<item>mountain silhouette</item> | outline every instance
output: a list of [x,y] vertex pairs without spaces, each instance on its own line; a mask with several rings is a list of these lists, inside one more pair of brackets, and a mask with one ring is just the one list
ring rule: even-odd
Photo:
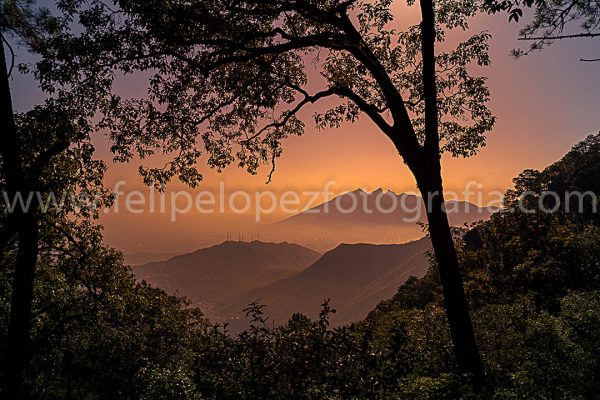
[[[297,224],[327,224],[359,226],[360,225],[398,225],[409,224],[413,225],[417,222],[426,222],[426,207],[421,197],[410,194],[397,194],[392,191],[385,191],[381,188],[371,192],[367,192],[361,189],[342,194],[322,204],[279,222],[280,225]],[[460,225],[482,219],[487,219],[492,212],[469,202],[449,200],[446,204],[446,208],[451,224]]]
[[325,299],[330,299],[330,303],[337,312],[330,318],[333,327],[363,319],[379,302],[394,295],[399,287],[411,276],[423,276],[428,268],[428,259],[425,253],[431,249],[430,238],[425,237],[419,240],[404,244],[386,245],[364,244],[343,244],[328,252],[308,268],[292,276],[250,291],[223,299],[215,306],[213,318],[220,322],[228,323],[232,332],[236,332],[248,327],[248,321],[244,314],[243,310],[248,304],[257,300],[265,306],[265,314],[276,324],[284,323],[293,313],[301,312],[313,318],[318,315],[321,305]]
[[[325,252],[334,248],[341,243],[381,243],[385,244],[404,243],[423,237],[423,227],[419,224],[426,222],[425,205],[421,197],[410,194],[397,194],[392,191],[378,189],[370,193],[360,189],[340,195],[320,205],[265,227],[261,233],[270,238],[277,238],[294,242],[321,252]],[[454,226],[459,226],[479,220],[487,220],[496,208],[487,209],[468,202],[449,200],[446,206],[450,222]]]
[[192,253],[177,256],[161,262],[155,262],[133,267],[133,271],[137,279],[143,280],[170,293],[176,292],[189,298],[193,303],[201,305],[206,311],[210,310],[211,304],[225,297],[271,283],[290,276],[304,269],[315,262],[320,257],[319,253],[299,245],[285,242],[279,243],[226,241],[218,245],[198,250]]

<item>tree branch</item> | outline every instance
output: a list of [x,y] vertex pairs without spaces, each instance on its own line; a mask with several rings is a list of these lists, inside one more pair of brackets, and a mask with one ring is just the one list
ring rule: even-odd
[[[383,131],[392,141],[402,157],[409,166],[414,166],[423,161],[420,159],[422,147],[419,142],[404,100],[387,71],[378,58],[364,41],[348,15],[345,13],[341,15],[342,27],[350,39],[351,46],[348,50],[371,74],[381,90],[392,117],[393,121],[393,125],[390,131]],[[374,114],[369,114],[379,126],[378,119]],[[389,126],[386,121],[385,126]]]
[[348,50],[356,59],[364,65],[371,74],[381,89],[383,95],[392,115],[395,124],[399,124],[406,133],[410,136],[416,136],[413,128],[403,99],[394,84],[391,78],[377,57],[363,40],[361,35],[353,24],[348,15],[344,14],[342,19],[343,23],[343,28],[347,34],[351,39],[352,45]]
[[581,38],[591,38],[600,36],[600,32],[595,32],[593,33],[592,32],[588,33],[575,34],[565,35],[548,36],[532,37],[520,37],[517,39],[523,41],[556,40],[568,39]]
[[8,75],[6,76],[10,77],[14,68],[15,60],[15,55],[14,51],[12,47],[4,35],[1,35],[2,41],[5,43],[9,50],[11,55],[11,63],[10,67],[8,71]]
[[[306,36],[297,37],[286,33],[281,29],[276,29],[272,31],[280,34],[287,42],[268,45],[260,47],[248,47],[244,45],[233,42],[228,42],[225,49],[221,49],[204,55],[205,60],[198,60],[181,53],[174,49],[169,49],[167,52],[172,56],[180,59],[199,69],[204,75],[208,75],[212,71],[222,66],[235,63],[242,63],[252,61],[264,56],[283,54],[290,51],[299,50],[317,46],[337,50],[347,50],[348,46],[343,37],[329,33],[322,33]],[[194,43],[197,45],[211,45],[211,41],[201,41]]]
[[376,107],[372,104],[368,102],[361,97],[348,87],[337,86],[332,90],[337,94],[343,97],[346,97],[357,105],[361,111],[368,115],[371,119],[387,136],[391,137],[393,134],[393,129],[381,115]]
[[303,94],[304,98],[293,108],[287,111],[282,114],[283,118],[272,123],[266,125],[256,133],[242,142],[248,142],[258,137],[267,130],[280,128],[285,126],[293,116],[295,116],[306,104],[313,103],[321,99],[335,94],[334,89],[329,89],[318,92],[313,95],[309,95],[305,90],[295,85],[287,85],[291,88],[294,89]]
[[29,173],[33,179],[40,176],[42,172],[49,164],[52,158],[58,155],[67,149],[68,149],[70,143],[63,134],[63,137],[61,137],[54,143],[43,152],[39,156],[34,162]]
[[434,8],[432,0],[420,0],[420,5],[422,17],[421,28],[421,51],[423,60],[422,64],[423,84],[423,93],[425,105],[425,148],[429,149],[432,155],[439,156],[439,142],[437,92],[436,78],[435,43],[436,38]]

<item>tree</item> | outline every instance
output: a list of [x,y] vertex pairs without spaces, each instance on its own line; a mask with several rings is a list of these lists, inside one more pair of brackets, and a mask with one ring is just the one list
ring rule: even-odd
[[[578,143],[561,159],[541,171],[526,170],[514,179],[515,187],[507,192],[504,206],[488,220],[476,223],[463,234],[457,245],[461,266],[465,277],[465,288],[477,328],[478,343],[487,355],[485,359],[488,385],[494,388],[494,395],[504,398],[578,397],[586,398],[598,392],[600,370],[594,348],[598,343],[598,289],[600,285],[600,232],[597,215],[592,206],[600,192],[597,177],[600,166],[600,135],[595,134]],[[423,278],[407,280],[394,297],[379,304],[366,320],[359,323],[365,329],[383,330],[378,346],[388,349],[399,318],[413,323],[422,315],[430,315],[442,304],[439,280],[432,270]],[[437,321],[418,334],[418,348],[439,348],[427,361],[433,360],[440,353],[439,344],[428,342],[432,331],[441,331]],[[569,208],[564,205],[565,193],[586,193],[585,201],[579,203],[575,197]],[[406,365],[417,350],[410,348],[403,359]],[[555,197],[543,195],[549,192],[560,196],[560,207],[555,208]],[[413,385],[420,394],[427,391],[427,384]],[[404,331],[414,336],[421,323]],[[436,370],[440,372],[449,370],[444,362]],[[540,199],[547,210],[556,209],[546,214],[540,206]],[[419,382],[419,377],[410,376],[409,382]],[[385,350],[371,350],[375,354],[385,354]],[[469,398],[456,395],[448,398]]]
[[[471,374],[477,382],[483,382],[484,374],[470,319],[451,231],[445,212],[440,158],[443,151],[464,157],[476,154],[495,121],[486,105],[490,95],[483,77],[471,76],[469,65],[488,66],[488,32],[477,33],[448,52],[436,52],[436,45],[444,41],[446,30],[468,28],[468,18],[479,10],[475,1],[419,1],[421,22],[400,32],[390,26],[396,21],[388,0],[369,2],[334,0],[254,0],[232,1],[203,0],[184,2],[158,0],[143,2],[124,0],[111,3],[68,0],[58,3],[61,9],[84,28],[50,42],[38,67],[41,84],[95,81],[106,88],[100,127],[108,130],[117,160],[128,161],[136,154],[143,158],[156,152],[175,155],[164,167],[141,170],[147,183],[163,184],[175,176],[194,186],[202,177],[195,165],[201,153],[196,144],[200,136],[210,166],[219,170],[235,161],[254,174],[262,164],[272,164],[270,178],[284,138],[303,133],[304,124],[298,114],[305,106],[327,98],[337,98],[339,103],[313,118],[318,128],[337,127],[344,121],[354,122],[361,114],[368,117],[389,138],[414,175],[427,207],[429,230],[439,269],[456,358],[460,372]],[[116,72],[149,74],[147,99],[125,98],[109,93]],[[315,84],[323,84],[322,90],[312,91]]]
[[[10,223],[3,226],[2,236],[8,239],[14,234],[18,235],[19,242],[18,255],[16,262],[17,273],[14,278],[13,302],[11,308],[15,312],[11,313],[9,333],[2,353],[5,358],[4,373],[2,377],[3,387],[8,387],[12,378],[8,368],[14,368],[15,374],[21,376],[25,367],[23,363],[30,330],[33,275],[37,257],[37,225],[33,211],[26,212],[22,211],[12,214]],[[6,192],[9,197],[15,198],[17,192],[26,192],[25,182],[21,179],[24,175],[19,158],[19,152],[15,150],[18,146],[8,83],[8,74],[4,60],[4,45],[2,45],[2,68],[0,72],[2,102],[2,124],[5,128],[0,145],[2,152],[2,162],[6,184]],[[15,391],[7,390],[8,393],[20,392],[22,387],[22,381],[14,383],[19,386]]]
[[[33,314],[30,349],[32,356],[25,372],[25,397],[37,399],[87,398],[102,399],[129,398],[198,398],[183,395],[196,390],[191,381],[192,344],[201,337],[208,324],[201,316],[200,310],[192,307],[186,300],[169,295],[161,290],[136,281],[129,268],[123,265],[122,254],[102,244],[101,229],[89,220],[74,221],[53,209],[40,223],[38,260],[34,285]],[[14,273],[14,250],[6,254],[7,263],[0,270],[0,293],[9,295],[12,289],[11,278]],[[80,171],[72,166],[73,158],[66,156],[55,166],[63,180],[71,181]],[[10,306],[0,300],[0,338],[5,334]]]
[[[1,351],[3,359],[0,379],[2,394],[16,399],[25,397],[24,374],[31,357],[30,342],[32,319],[32,308],[36,267],[39,258],[40,232],[47,218],[39,200],[59,187],[63,190],[98,190],[102,185],[95,172],[102,173],[104,169],[91,158],[94,149],[89,142],[90,128],[89,111],[95,109],[89,86],[83,85],[70,91],[64,91],[48,99],[25,115],[14,116],[10,88],[10,76],[15,68],[15,57],[11,41],[34,53],[45,46],[45,40],[50,36],[60,35],[65,22],[51,15],[47,9],[37,8],[29,1],[2,1],[0,26],[2,39],[1,54],[0,87],[1,104],[0,119],[4,128],[0,137],[1,183],[3,200],[16,206],[12,211],[2,206],[0,218],[0,264],[10,263],[8,257],[12,244],[16,239],[16,257],[10,260],[14,267],[9,323],[6,337],[3,341]],[[55,176],[51,183],[45,180],[45,175],[56,166],[56,158],[69,151],[73,161],[81,165],[79,177],[66,186]],[[68,214],[73,212],[76,204],[66,202],[61,212]],[[79,206],[80,216],[89,217],[92,213]],[[26,66],[18,65],[20,71],[27,72]],[[5,47],[10,51],[8,61],[5,52]],[[108,193],[95,193],[102,197]]]
[[[33,290],[33,283],[37,259],[38,233],[35,205],[28,209],[20,208],[10,215],[6,216],[2,226],[2,244],[4,245],[16,234],[18,238],[18,254],[15,262],[16,266],[14,280],[9,328],[7,337],[2,350],[4,360],[2,380],[3,392],[15,398],[20,398],[23,388],[23,375],[28,357],[26,357],[31,325],[31,313]],[[2,66],[0,70],[1,121],[4,127],[0,145],[0,153],[2,157],[3,176],[5,183],[5,193],[9,199],[15,199],[18,193],[24,194],[30,192],[32,183],[25,178],[26,172],[23,167],[20,138],[18,136],[13,115],[8,72],[4,50],[4,35],[2,35],[2,44],[0,52]],[[54,156],[48,152],[47,157]]]
[[[509,13],[509,20],[519,21],[523,16],[524,9],[533,9],[533,17],[521,30],[519,34],[519,40],[531,42],[528,50],[518,49],[513,50],[513,56],[519,57],[544,48],[550,45],[557,40],[570,39],[593,38],[600,37],[600,7],[597,1],[592,0],[484,0],[484,7],[489,13],[505,12]],[[600,59],[586,59],[582,58],[581,61],[588,62],[600,61]]]
[[[16,237],[8,236],[2,247],[0,262],[3,269],[13,271],[11,290],[2,292],[11,298],[11,302],[7,332],[2,338],[2,393],[16,399],[26,395],[24,378],[29,362],[34,354],[31,345],[31,331],[33,315],[34,293],[37,266],[44,256],[41,249],[48,245],[44,232],[53,231],[55,236],[71,236],[60,225],[65,223],[65,219],[88,219],[111,201],[111,197],[102,186],[103,163],[93,160],[93,148],[85,138],[85,130],[73,123],[69,115],[49,104],[39,106],[25,114],[14,115],[16,135],[19,139],[18,145],[19,165],[22,169],[27,190],[13,192],[17,199],[6,196],[8,183],[0,185],[3,195],[16,207],[12,211],[4,203],[0,215],[3,229],[14,229],[11,224],[17,224]],[[30,219],[31,225],[22,226],[24,216]],[[31,203],[22,208],[17,196],[21,196],[24,204]],[[86,201],[88,194],[93,197]],[[62,140],[69,140],[65,145]]]

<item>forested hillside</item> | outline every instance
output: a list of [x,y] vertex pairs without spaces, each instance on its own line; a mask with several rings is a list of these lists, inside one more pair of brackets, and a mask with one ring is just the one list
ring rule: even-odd
[[[78,236],[68,243],[57,243],[50,232],[43,236],[45,242],[64,249],[64,258],[44,252],[35,289],[34,357],[26,380],[35,399],[79,398],[86,399],[142,398],[147,399],[457,399],[480,398],[511,399],[594,399],[600,390],[600,228],[587,212],[526,213],[514,208],[519,193],[560,182],[564,190],[595,190],[594,172],[599,166],[600,136],[596,134],[577,146],[561,160],[540,173],[529,171],[515,179],[516,188],[508,193],[505,208],[488,221],[472,226],[457,244],[477,338],[485,364],[488,383],[484,392],[474,393],[466,377],[457,374],[434,262],[424,279],[411,279],[389,300],[378,305],[363,322],[331,330],[328,321],[334,311],[325,301],[319,318],[311,321],[298,313],[284,326],[273,328],[263,317],[260,304],[249,305],[248,311],[253,327],[238,335],[227,335],[225,326],[212,326],[184,301],[136,282],[116,252],[97,244],[98,232],[84,225],[77,226]],[[1,269],[0,288],[6,294],[12,269]],[[2,302],[1,332],[6,332],[7,304]],[[569,168],[578,164],[577,172]]]

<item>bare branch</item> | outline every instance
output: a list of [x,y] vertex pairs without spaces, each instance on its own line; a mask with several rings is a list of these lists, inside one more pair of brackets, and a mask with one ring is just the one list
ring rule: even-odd
[[600,32],[593,32],[588,33],[575,34],[565,35],[548,36],[532,37],[519,37],[518,40],[525,41],[553,40],[571,39],[578,38],[591,38],[600,36]]
[[273,174],[274,174],[276,167],[276,153],[274,152],[272,153],[271,164],[271,169],[268,175],[268,180],[267,178],[266,184],[267,184],[271,183]]
[[242,142],[248,142],[258,137],[267,130],[281,128],[285,126],[293,116],[295,116],[306,104],[313,103],[321,99],[335,94],[335,90],[329,89],[318,92],[313,95],[309,95],[306,91],[295,85],[287,85],[290,87],[298,91],[304,95],[304,98],[293,108],[283,113],[283,118],[265,126],[256,133]]

